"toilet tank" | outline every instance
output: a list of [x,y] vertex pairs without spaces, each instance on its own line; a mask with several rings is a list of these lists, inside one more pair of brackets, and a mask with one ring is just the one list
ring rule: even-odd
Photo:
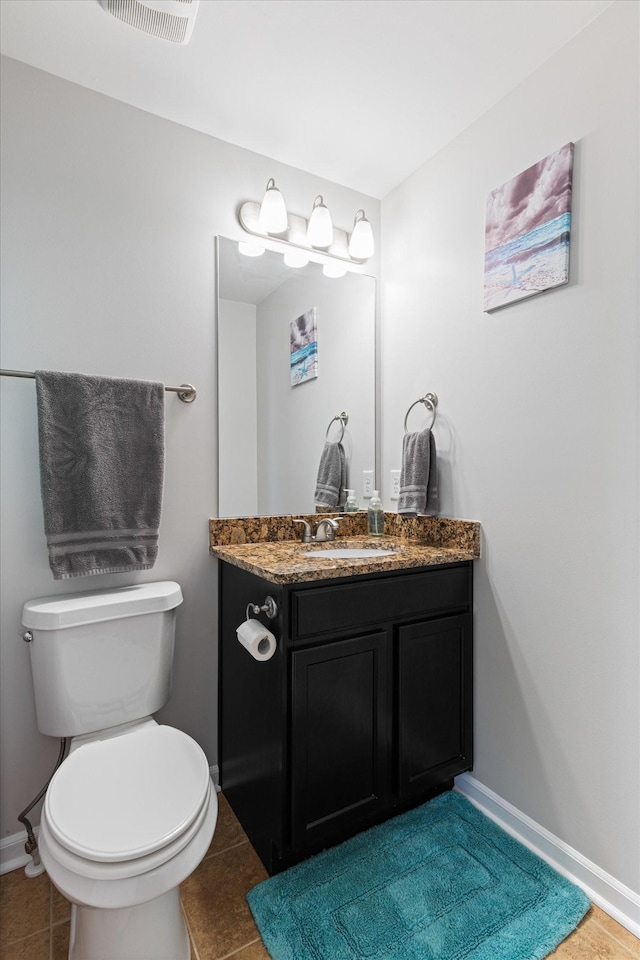
[[33,636],[29,644],[38,726],[42,733],[57,737],[67,737],[90,733],[150,715],[162,707],[170,697],[176,608],[183,601],[180,587],[176,582],[165,581],[132,585],[120,588],[37,599],[24,603],[22,623]]

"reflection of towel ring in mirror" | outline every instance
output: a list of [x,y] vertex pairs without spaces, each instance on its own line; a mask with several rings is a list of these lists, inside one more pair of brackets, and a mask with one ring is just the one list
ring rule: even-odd
[[427,429],[432,429],[436,416],[436,409],[438,402],[438,398],[436,394],[432,393],[427,393],[424,397],[420,398],[413,403],[406,412],[404,423],[404,429],[405,435],[408,431],[407,422],[409,414],[416,405],[422,403],[432,414],[432,419]]
[[336,421],[340,421],[341,425],[341,434],[337,442],[342,442],[344,435],[346,426],[348,423],[349,417],[347,413],[343,411],[342,413],[333,417],[329,424],[327,428],[325,439],[328,441],[329,432],[332,424]]

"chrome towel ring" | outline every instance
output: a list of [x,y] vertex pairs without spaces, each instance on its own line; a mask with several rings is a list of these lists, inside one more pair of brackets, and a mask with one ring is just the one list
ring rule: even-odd
[[432,419],[427,429],[432,429],[436,416],[436,409],[438,402],[437,394],[429,392],[424,396],[413,402],[407,411],[404,421],[404,429],[405,435],[408,431],[407,422],[409,414],[413,408],[418,404],[423,404],[432,414]]
[[340,421],[341,425],[341,434],[337,442],[341,442],[344,436],[346,426],[348,423],[349,417],[347,413],[343,411],[342,413],[333,417],[329,424],[327,428],[325,439],[328,440],[329,432],[332,424],[336,421]]

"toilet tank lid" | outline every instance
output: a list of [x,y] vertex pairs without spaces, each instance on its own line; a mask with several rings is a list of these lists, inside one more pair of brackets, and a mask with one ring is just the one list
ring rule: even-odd
[[183,599],[180,586],[172,580],[137,584],[120,588],[48,597],[28,601],[24,604],[22,622],[26,628],[41,630],[55,630],[92,623],[171,610],[179,605]]

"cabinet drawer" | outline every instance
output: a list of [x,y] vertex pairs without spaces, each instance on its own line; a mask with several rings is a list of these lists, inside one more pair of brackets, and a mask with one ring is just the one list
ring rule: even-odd
[[381,623],[449,612],[463,612],[471,609],[471,567],[466,564],[458,567],[414,573],[403,571],[402,576],[382,578],[360,583],[355,582],[291,591],[291,634],[293,640],[306,639],[328,633],[362,628]]

